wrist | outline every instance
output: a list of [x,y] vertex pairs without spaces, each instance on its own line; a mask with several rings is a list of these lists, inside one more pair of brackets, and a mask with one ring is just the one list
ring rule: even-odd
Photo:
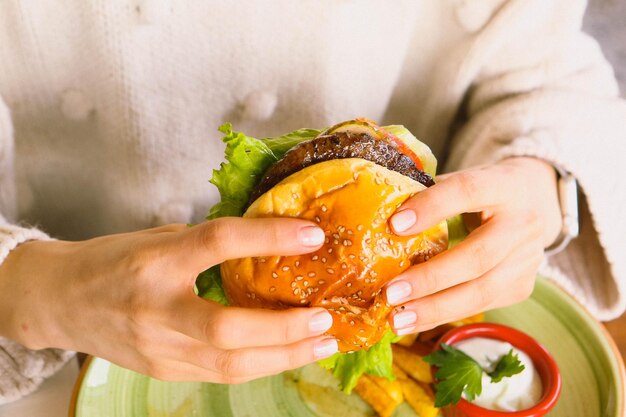
[[533,157],[512,157],[504,161],[523,167],[522,168],[523,181],[525,182],[527,191],[523,197],[532,207],[537,213],[543,225],[543,246],[547,247],[552,244],[559,235],[563,226],[563,222],[561,214],[561,208],[558,191],[558,174],[554,166],[550,163],[542,159]]
[[16,341],[31,349],[38,349],[56,346],[50,335],[55,333],[53,309],[58,307],[55,295],[54,275],[58,273],[66,242],[56,241],[40,241],[34,240],[22,243],[10,252],[0,267],[0,317],[4,318],[0,324],[0,335]]

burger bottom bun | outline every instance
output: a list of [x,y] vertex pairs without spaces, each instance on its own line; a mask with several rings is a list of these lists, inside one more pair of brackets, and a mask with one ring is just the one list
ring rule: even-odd
[[256,200],[243,216],[248,218],[265,217],[286,217],[306,219],[315,222],[324,230],[326,237],[324,245],[317,252],[296,256],[276,256],[247,258],[225,261],[221,267],[223,284],[227,297],[233,305],[258,308],[284,309],[292,307],[324,307],[331,313],[334,321],[328,334],[337,338],[340,351],[345,352],[368,348],[380,340],[389,327],[387,317],[391,310],[383,295],[382,288],[388,282],[413,264],[425,261],[447,248],[447,226],[445,221],[422,233],[411,236],[397,236],[389,228],[388,219],[405,199],[426,188],[419,183],[403,175],[366,160],[353,158],[327,161],[310,166],[286,178]]

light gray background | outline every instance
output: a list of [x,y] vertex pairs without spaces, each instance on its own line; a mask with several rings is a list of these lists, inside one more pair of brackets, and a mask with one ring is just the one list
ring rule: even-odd
[[599,41],[606,56],[613,66],[620,85],[621,96],[626,97],[626,0],[590,0],[588,10],[584,20],[584,30]]

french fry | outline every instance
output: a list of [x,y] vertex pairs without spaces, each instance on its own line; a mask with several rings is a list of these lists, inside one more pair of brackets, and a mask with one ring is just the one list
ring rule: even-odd
[[449,324],[455,327],[458,327],[462,325],[477,323],[485,321],[484,320],[484,313],[479,313],[472,316],[467,317],[463,319],[451,322]]
[[439,414],[439,409],[434,406],[434,397],[428,386],[420,384],[412,379],[404,372],[398,366],[394,365],[394,372],[400,385],[401,385],[404,398],[420,417],[437,417]]
[[416,354],[410,350],[400,346],[392,345],[393,355],[393,361],[395,365],[400,368],[406,373],[416,380],[427,384],[432,382],[431,368],[429,364],[424,361],[422,356]]
[[409,334],[401,338],[396,344],[406,347],[410,347],[414,343],[417,338],[419,333],[412,333],[414,334]]
[[367,402],[381,417],[390,417],[393,413],[398,405],[404,401],[403,389],[398,381],[389,381],[384,378],[367,375],[363,375],[357,383],[355,390],[363,400]]

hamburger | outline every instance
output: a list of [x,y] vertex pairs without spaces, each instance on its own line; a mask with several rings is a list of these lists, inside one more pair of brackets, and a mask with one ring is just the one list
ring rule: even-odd
[[[402,126],[381,127],[366,119],[354,119],[324,130],[302,129],[277,138],[255,139],[233,131],[229,124],[220,128],[225,134],[227,163],[215,172],[211,181],[220,190],[221,200],[210,212],[209,219],[226,215],[242,215],[246,217],[289,217],[305,219],[316,223],[326,232],[325,244],[316,252],[302,255],[258,257],[229,260],[202,275],[197,282],[201,295],[232,305],[257,308],[283,309],[297,307],[323,307],[333,315],[333,325],[327,333],[337,339],[340,353],[360,352],[359,360],[368,362],[367,355],[380,355],[373,346],[387,343],[389,376],[391,367],[390,328],[387,318],[391,310],[382,291],[385,284],[412,265],[426,261],[447,248],[448,238],[446,222],[414,236],[397,236],[391,230],[387,221],[398,207],[408,198],[434,184],[436,161],[429,149]],[[370,358],[371,366],[380,368],[379,359]]]

